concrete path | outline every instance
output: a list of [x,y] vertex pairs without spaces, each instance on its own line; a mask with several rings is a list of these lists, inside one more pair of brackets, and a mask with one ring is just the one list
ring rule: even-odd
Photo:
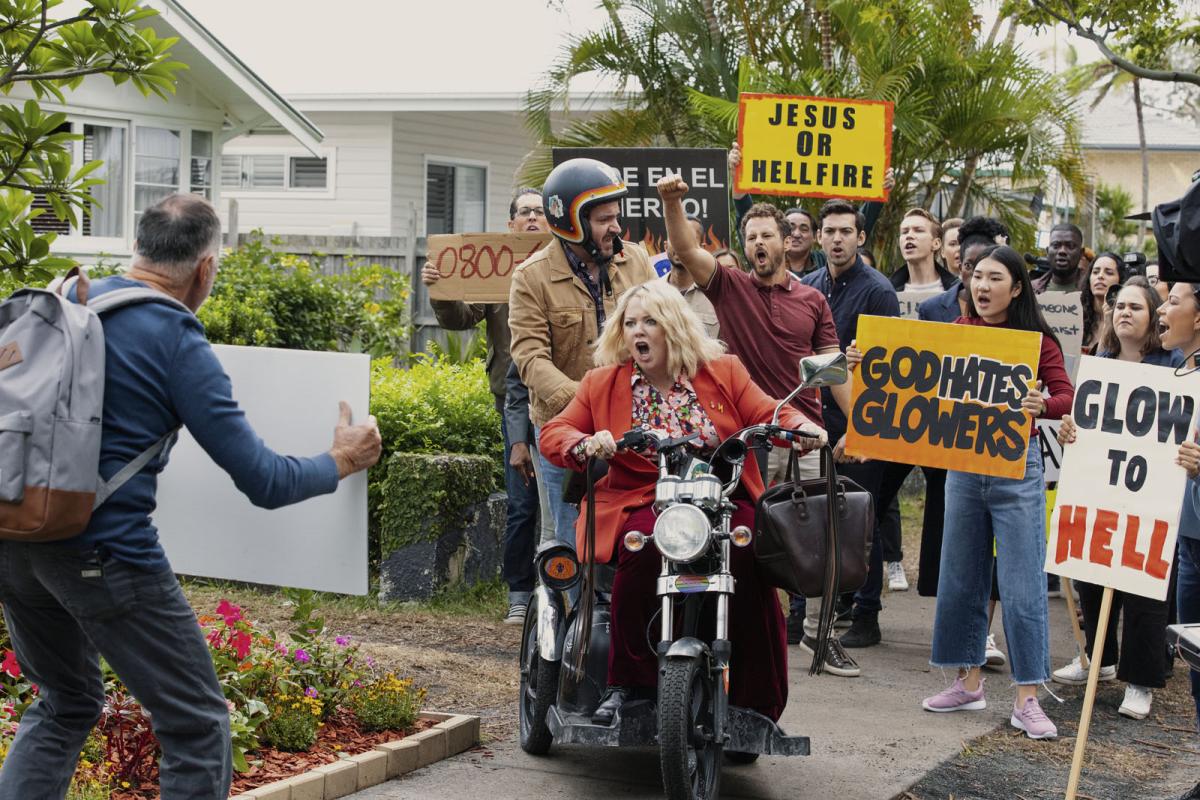
[[[989,674],[987,683],[990,705],[986,711],[935,715],[921,710],[920,699],[945,687],[942,671],[928,667],[934,600],[920,597],[913,591],[885,595],[881,620],[883,644],[854,654],[863,669],[863,677],[852,679],[807,675],[808,658],[793,647],[790,652],[791,695],[780,725],[785,731],[812,737],[812,756],[792,758],[762,757],[755,765],[723,768],[721,798],[890,800],[936,765],[958,752],[966,741],[1007,722],[1015,691],[1007,669]],[[513,736],[351,796],[356,800],[460,800],[468,797],[489,800],[575,800],[582,798],[662,798],[656,751],[555,746],[547,757],[532,757],[521,751]],[[1051,600],[1053,666],[1060,666],[1075,654],[1063,600]],[[1044,696],[1046,712],[1054,719],[1056,702]],[[993,628],[1003,642],[1000,619]]]

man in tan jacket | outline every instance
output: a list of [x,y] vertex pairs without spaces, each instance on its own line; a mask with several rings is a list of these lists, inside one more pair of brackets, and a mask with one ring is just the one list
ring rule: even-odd
[[[628,193],[616,170],[593,159],[572,159],[556,167],[547,178],[543,191],[548,224],[556,239],[519,266],[512,277],[509,308],[512,358],[530,394],[530,415],[537,431],[570,402],[584,373],[593,366],[594,342],[622,292],[657,277],[642,247],[620,241],[620,199]],[[555,521],[555,537],[574,548],[577,509],[561,501],[566,472],[538,455],[539,475]]]

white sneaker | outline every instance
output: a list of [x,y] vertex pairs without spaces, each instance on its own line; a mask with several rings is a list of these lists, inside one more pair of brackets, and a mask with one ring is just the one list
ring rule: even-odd
[[[1080,658],[1076,657],[1067,665],[1053,672],[1052,680],[1057,683],[1068,685],[1086,685],[1088,677],[1088,671],[1081,666]],[[1112,681],[1116,679],[1116,666],[1102,666],[1099,671],[1098,680],[1102,682],[1107,681]]]
[[985,665],[991,667],[1000,667],[1005,665],[1007,661],[1005,654],[997,647],[994,634],[989,634],[986,641],[985,654]]
[[909,585],[902,562],[897,561],[887,563],[887,570],[889,590],[892,591],[900,592],[909,590]]
[[1132,684],[1128,684],[1125,692],[1124,699],[1118,710],[1118,714],[1134,719],[1143,719],[1147,717],[1150,711],[1153,695],[1150,689]]

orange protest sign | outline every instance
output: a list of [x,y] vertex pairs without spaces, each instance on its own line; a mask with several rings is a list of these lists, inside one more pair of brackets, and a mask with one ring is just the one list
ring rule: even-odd
[[886,317],[861,316],[857,327],[857,345],[864,357],[854,374],[846,449],[847,455],[1011,478],[1023,478],[1031,425],[1030,417],[1021,409],[1021,402],[1030,387],[1035,386],[1042,334],[1001,328],[928,322]]
[[487,303],[508,303],[511,272],[550,240],[550,234],[526,233],[515,234],[506,232],[434,235],[428,238],[427,263],[437,268],[441,279],[429,287],[429,299]]
[[742,156],[735,178],[736,192],[809,197],[837,197],[858,200],[887,200],[883,182],[891,157],[893,103],[882,101],[745,93],[739,95],[738,141]]

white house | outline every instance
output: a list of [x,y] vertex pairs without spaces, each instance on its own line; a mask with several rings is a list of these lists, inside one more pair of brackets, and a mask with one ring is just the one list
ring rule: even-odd
[[[42,100],[44,110],[65,112],[69,118],[66,127],[84,138],[73,143],[76,163],[99,158],[104,164],[97,174],[106,181],[92,191],[100,206],[73,228],[45,213],[34,221],[34,227],[59,233],[54,250],[89,261],[106,256],[121,260],[131,256],[136,222],[141,211],[171,193],[192,191],[219,203],[221,191],[215,169],[227,140],[268,126],[286,132],[301,152],[318,152],[324,137],[320,129],[274,91],[174,0],[144,0],[144,4],[157,10],[160,14],[145,21],[161,37],[179,37],[171,52],[172,58],[188,65],[179,75],[177,92],[166,99],[143,95],[128,83],[117,86],[106,76],[88,76],[77,89],[65,93],[65,106]],[[23,96],[18,89],[11,101],[20,102]]]

